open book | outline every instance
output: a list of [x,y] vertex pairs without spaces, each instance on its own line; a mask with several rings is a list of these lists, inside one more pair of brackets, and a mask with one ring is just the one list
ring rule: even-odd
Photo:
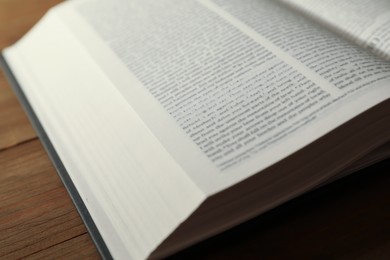
[[66,2],[54,8],[20,41],[2,52],[4,68],[26,108],[64,182],[78,207],[103,257],[123,259],[162,258],[260,214],[306,192],[390,156],[390,3],[386,0],[323,1],[285,0],[158,0],[80,0]]

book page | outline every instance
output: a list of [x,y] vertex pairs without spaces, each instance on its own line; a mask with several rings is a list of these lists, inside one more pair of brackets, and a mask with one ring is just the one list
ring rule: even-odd
[[204,201],[205,195],[169,154],[123,97],[64,23],[57,15],[60,6],[50,12],[25,36],[14,45],[6,49],[3,53],[23,91],[60,158],[114,258],[119,259],[144,259],[183,221]]
[[328,0],[324,1],[320,0],[282,0],[280,1],[308,15],[321,23],[350,38],[360,45],[369,49],[390,61],[390,1],[386,0]]
[[271,1],[186,1],[176,0],[92,1],[68,1],[51,11],[31,32],[14,46],[5,51],[5,56],[16,75],[91,214],[110,249],[116,253],[115,258],[145,258],[207,197],[229,187],[279,161],[367,109],[389,98],[390,67],[388,63],[318,27]]
[[64,12],[63,18],[103,70],[176,161],[206,193],[212,194],[230,186],[273,164],[374,105],[389,97],[390,67],[389,63],[357,47],[272,1],[235,1],[231,0],[199,1],[98,1],[79,1],[75,11]]

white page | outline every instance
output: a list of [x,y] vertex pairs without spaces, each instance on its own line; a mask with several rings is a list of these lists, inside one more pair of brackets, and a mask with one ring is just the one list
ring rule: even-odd
[[5,51],[5,57],[69,174],[109,249],[115,259],[142,259],[147,257],[168,235],[198,207],[205,197],[150,132],[143,122],[125,100],[66,27],[53,10],[19,42]]
[[[172,156],[198,185],[209,195],[226,188],[280,160],[372,106],[389,97],[389,64],[324,30],[270,1],[117,1],[78,1],[79,5],[63,12],[62,18],[85,46],[99,65]],[[230,109],[221,125],[227,127],[229,122],[238,123],[237,131],[242,130],[242,122],[251,118],[247,110],[233,111],[237,105],[229,107],[229,103],[238,101],[242,107],[257,103],[251,109],[261,108],[258,104],[268,105],[263,110],[271,114],[272,101],[279,113],[267,118],[270,130],[263,123],[261,135],[254,139],[247,136],[248,131],[234,137],[233,128],[229,128],[229,138],[237,145],[234,150],[221,139],[221,135],[211,132],[217,126],[213,119],[223,119],[224,106]],[[287,95],[289,82],[282,82],[286,78],[295,78],[291,82],[296,88],[295,99],[289,100],[298,106],[283,113],[283,100],[272,97],[272,91]],[[272,32],[266,30],[268,25],[252,24],[244,19],[257,16],[260,9],[268,18],[275,17],[276,29]],[[261,78],[259,85],[275,87],[262,89],[265,99],[261,102],[256,101],[256,88],[244,91],[239,87]],[[207,140],[217,141],[222,151],[208,149]],[[321,48],[310,46],[312,37]],[[228,71],[241,78],[236,83]],[[296,42],[295,49],[288,48],[288,42]],[[376,73],[368,73],[361,65],[367,66]],[[243,16],[233,10],[241,10],[248,12]],[[305,49],[299,47],[299,43],[306,43]],[[238,60],[246,54],[248,58],[244,61]],[[337,47],[334,51],[327,53],[332,47]],[[295,34],[290,28],[299,29]],[[220,87],[216,86],[217,79],[221,83]],[[252,99],[244,96],[254,94]],[[202,99],[202,95],[213,99]],[[285,19],[286,23],[277,23]],[[234,112],[241,116],[234,117]]]
[[[199,189],[208,195],[222,190],[250,176],[287,156],[365,110],[389,97],[389,70],[386,63],[296,16],[269,1],[160,1],[156,3],[149,1],[118,2],[80,1],[68,1],[54,12],[40,28],[19,44],[6,52],[6,56],[27,94],[73,179],[105,240],[118,258],[141,258],[147,256],[157,244],[180,224],[205,197]],[[187,109],[170,110],[161,95],[176,91],[172,86],[183,89],[187,76],[204,82],[195,94],[210,92],[217,100],[199,100],[207,106],[199,125],[206,124],[211,119],[207,112],[223,112],[227,115],[221,123],[229,132],[229,137],[249,141],[232,152],[223,146],[222,158],[213,158],[189,130]],[[226,125],[230,122],[244,123],[259,123],[265,120],[273,128],[264,132],[253,141],[244,134],[240,136]],[[220,101],[220,109],[230,101],[269,113],[265,119],[250,121],[252,115],[244,109],[237,117],[232,117],[234,110],[225,112],[212,105]],[[169,78],[168,84],[162,85],[161,77],[171,75],[165,71],[154,71],[149,68],[171,69],[185,57],[192,57],[182,67],[189,69],[174,74],[181,79]],[[272,23],[273,16],[278,20],[287,19],[285,23],[277,24],[274,32],[267,30],[267,25],[250,21],[262,10],[266,12],[262,15]],[[220,80],[230,80],[219,93],[215,92],[215,85],[207,85],[205,79],[215,74],[220,76]],[[168,56],[152,55],[157,59],[145,60],[153,48],[171,52]],[[90,21],[86,22],[78,8],[87,8]],[[337,46],[326,60],[327,46]],[[313,37],[320,46],[321,51],[310,45]],[[293,109],[284,108],[283,102],[294,102]],[[173,42],[163,37],[170,29]],[[194,50],[188,47],[196,40],[199,45]],[[368,66],[372,73],[366,73],[360,65]],[[262,86],[258,93],[252,81]],[[116,30],[104,29],[105,25],[113,25]],[[299,43],[306,43],[305,52],[299,47]],[[133,18],[140,22],[143,18],[145,23],[130,23]],[[137,41],[144,46],[132,47]],[[152,90],[153,79],[158,82]],[[192,82],[188,86],[192,89],[196,84]],[[225,66],[224,70],[218,70],[218,66]],[[336,68],[348,70],[346,74]],[[226,71],[234,73],[233,79]],[[238,62],[246,54],[246,60]],[[293,41],[295,48],[288,47]],[[191,41],[191,37],[202,37]],[[239,11],[245,11],[244,17]]]
[[279,0],[289,5],[297,10],[302,11],[321,23],[348,37],[352,38],[356,43],[366,48],[371,49],[380,56],[390,60],[390,1],[386,0],[298,0]]

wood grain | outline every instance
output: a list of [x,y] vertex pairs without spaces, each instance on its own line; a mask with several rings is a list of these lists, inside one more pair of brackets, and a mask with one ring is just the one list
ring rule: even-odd
[[[0,259],[18,259],[22,258],[39,259],[75,258],[92,259],[98,259],[99,256],[72,202],[35,133],[24,112],[6,81],[4,76],[1,72],[0,77]],[[29,30],[50,7],[60,2],[59,0],[0,0],[0,49],[12,44]]]
[[[229,231],[173,256],[174,259],[190,258],[223,259],[235,258],[288,259],[390,259],[390,163],[388,161],[365,170],[354,177],[343,180],[302,197]],[[35,259],[97,259],[99,256],[78,214],[35,133],[2,74],[0,76],[0,259],[18,259],[22,258]],[[0,0],[0,48],[4,48],[17,40],[52,6],[61,0]]]
[[[83,256],[98,257],[94,247],[87,235],[85,228],[69,197],[46,154],[39,140],[35,139],[0,152],[0,164],[2,168],[0,179],[0,258],[16,259],[32,255],[38,256],[47,254],[51,256],[62,256],[65,248],[75,245],[75,249],[82,249]],[[80,256],[79,250],[66,253],[74,256]]]

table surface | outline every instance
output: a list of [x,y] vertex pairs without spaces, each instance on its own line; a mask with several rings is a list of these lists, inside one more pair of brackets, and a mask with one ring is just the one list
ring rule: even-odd
[[[262,257],[268,259],[302,258],[383,259],[390,259],[390,178],[389,174],[390,164],[388,160],[342,180],[294,200],[270,212],[220,235],[205,241],[172,257],[175,258],[189,257],[216,258],[245,256],[250,257]],[[5,79],[4,75],[0,73],[0,259],[39,258],[100,258],[73,204],[26,116]],[[45,12],[49,8],[61,0],[0,0],[0,49],[12,44],[30,29]]]

